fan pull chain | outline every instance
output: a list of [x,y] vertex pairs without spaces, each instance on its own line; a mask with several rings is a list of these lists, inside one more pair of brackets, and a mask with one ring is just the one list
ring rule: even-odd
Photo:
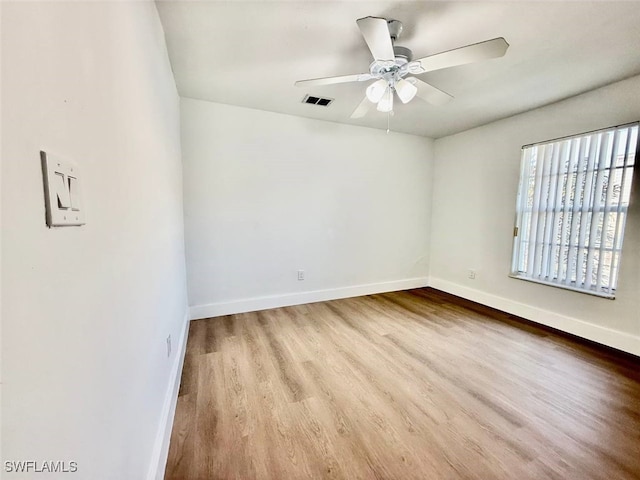
[[387,128],[386,133],[389,134],[390,130],[390,119],[391,113],[389,110],[388,114],[387,123]]

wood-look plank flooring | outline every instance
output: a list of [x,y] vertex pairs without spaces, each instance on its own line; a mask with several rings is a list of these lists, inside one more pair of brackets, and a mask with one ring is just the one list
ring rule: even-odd
[[496,311],[428,288],[191,321],[188,343],[165,478],[185,480],[240,479],[485,479],[572,479],[581,480],[640,479],[640,361],[632,357],[578,341]]

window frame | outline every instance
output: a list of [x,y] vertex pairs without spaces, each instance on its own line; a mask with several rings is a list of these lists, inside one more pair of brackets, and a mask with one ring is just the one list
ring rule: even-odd
[[[624,239],[629,208],[634,202],[634,187],[640,175],[640,168],[638,168],[638,163],[640,156],[640,121],[635,121],[627,123],[562,137],[526,145],[522,146],[521,151],[520,172],[517,190],[515,217],[511,262],[511,266],[509,277],[516,279],[576,292],[608,299],[615,299],[616,291],[618,284]],[[526,162],[526,150],[534,147],[545,146],[556,144],[559,149],[563,148],[562,144],[567,141],[578,138],[584,138],[605,132],[613,132],[614,136],[614,145],[612,145],[612,156],[615,143],[615,137],[618,131],[626,128],[628,129],[627,142],[632,138],[633,127],[637,128],[635,135],[635,151],[633,151],[628,144],[625,150],[625,157],[622,166],[611,166],[602,168],[598,165],[594,165],[593,173],[607,170],[611,171],[615,168],[622,168],[622,173],[620,199],[621,203],[625,193],[624,186],[627,168],[631,167],[631,177],[629,185],[629,197],[627,206],[622,204],[617,207],[617,213],[624,215],[620,232],[619,249],[617,249],[615,243],[610,249],[613,253],[617,252],[617,261],[614,257],[610,263],[610,269],[615,266],[615,271],[611,271],[609,275],[615,275],[614,279],[610,279],[610,286],[606,292],[597,290],[600,281],[599,277],[594,289],[592,284],[591,288],[586,287],[586,282],[576,285],[578,278],[576,273],[576,280],[566,280],[554,281],[537,278],[520,269],[522,261],[523,254],[521,250],[524,244],[520,236],[523,225],[523,220],[528,209],[527,205],[527,201],[530,195],[526,185],[531,177],[529,173],[529,168]],[[592,203],[590,198],[586,207],[583,200],[576,209],[575,199],[571,209],[572,216],[579,211],[581,214],[593,215],[594,212],[606,214],[609,199],[597,209]],[[540,203],[531,207],[530,212],[557,212],[561,211],[555,209],[560,208],[565,214],[569,211],[567,206],[568,202],[562,202],[558,203],[557,198],[555,205],[542,208]],[[568,256],[571,249],[575,246],[576,251],[587,248],[589,252],[586,241],[582,246],[579,241],[576,243],[569,242],[566,246]],[[554,251],[554,248],[543,244],[542,260],[546,254],[550,266],[553,262],[553,258],[549,258]],[[563,270],[563,262],[559,261],[552,264],[550,273],[548,276],[556,270],[556,264],[558,273]],[[573,267],[573,262],[569,259],[566,263],[564,270],[567,276],[571,277],[571,270]],[[577,166],[582,165],[586,157],[581,158],[579,153],[576,153],[576,175],[578,175],[579,170]],[[563,216],[560,226],[561,231],[569,227],[571,221],[567,221]],[[565,247],[563,237],[561,237],[558,255],[562,255]],[[589,180],[596,182],[599,178],[601,174],[597,173]],[[556,180],[555,196],[558,194],[559,182],[560,181]],[[529,219],[527,227],[532,228],[533,220]],[[555,221],[551,225],[552,235],[555,231]],[[534,185],[534,191],[538,189],[535,184],[540,178],[536,178]],[[560,164],[559,162],[556,176],[558,176],[560,171]],[[601,246],[599,251],[603,252],[608,249]],[[565,171],[567,175],[572,173],[570,168]],[[633,154],[633,163],[627,161]],[[567,151],[567,158],[570,162],[570,155]],[[585,187],[582,187],[582,194],[585,194]],[[551,188],[551,180],[546,188]],[[563,184],[563,192],[567,185]],[[607,198],[609,188],[607,184]],[[594,228],[591,222],[589,227]],[[604,237],[604,232],[599,235]],[[536,165],[536,169],[542,166]],[[588,257],[584,260],[588,263]],[[593,270],[587,270],[587,272],[593,272]],[[563,228],[564,223],[568,226]],[[587,269],[590,265],[586,263]],[[588,170],[588,163],[585,170]],[[543,184],[540,188],[546,187]],[[545,175],[540,172],[540,176]],[[604,193],[601,189],[600,194]],[[591,190],[591,184],[588,189]],[[544,227],[546,228],[546,219]],[[607,212],[611,213],[611,209]],[[577,257],[575,261],[577,265]],[[554,278],[558,278],[559,274]],[[555,220],[555,213],[553,218]],[[535,257],[533,261],[536,262]]]

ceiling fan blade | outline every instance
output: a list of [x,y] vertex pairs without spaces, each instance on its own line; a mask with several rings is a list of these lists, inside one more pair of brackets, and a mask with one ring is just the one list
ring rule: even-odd
[[366,115],[373,105],[374,104],[370,102],[366,96],[365,97],[352,114],[350,118],[355,119],[364,117]]
[[416,96],[436,106],[444,105],[453,99],[453,97],[431,85],[420,80],[414,77],[408,77],[406,80],[417,88]]
[[419,64],[416,69],[409,67],[411,73],[416,74],[424,73],[446,68],[472,63],[487,59],[502,57],[506,52],[509,46],[504,38],[500,37],[494,39],[451,50],[415,60],[412,64]]
[[317,86],[328,85],[332,84],[354,82],[371,80],[372,76],[368,73],[364,73],[362,74],[357,74],[340,76],[328,77],[313,79],[297,81],[295,82],[295,86]]
[[372,17],[368,16],[357,20],[358,26],[375,60],[380,60],[393,61],[395,56],[387,22],[385,18]]
[[407,103],[412,100],[417,93],[417,87],[413,83],[408,81],[409,80],[401,79],[395,83],[395,90],[402,103]]

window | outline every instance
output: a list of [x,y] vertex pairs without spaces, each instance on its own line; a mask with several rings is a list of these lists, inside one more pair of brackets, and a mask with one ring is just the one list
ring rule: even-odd
[[633,172],[638,144],[638,122],[580,135],[523,147],[513,254],[512,277],[519,278],[610,298],[615,295],[625,224],[631,191]]

